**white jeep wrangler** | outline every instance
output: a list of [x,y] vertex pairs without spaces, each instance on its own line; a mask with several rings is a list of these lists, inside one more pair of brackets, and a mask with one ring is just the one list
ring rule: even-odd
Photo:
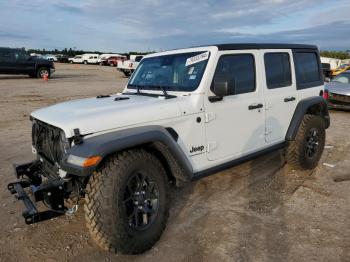
[[[180,185],[186,182],[221,171],[270,151],[285,148],[286,161],[296,169],[312,169],[317,165],[323,151],[325,140],[325,129],[329,127],[330,121],[326,103],[320,95],[323,89],[323,79],[318,49],[314,46],[287,44],[223,44],[168,51],[146,56],[141,62],[121,94],[101,96],[58,104],[31,113],[33,151],[38,159],[30,163],[14,166],[18,181],[8,185],[8,189],[25,203],[26,210],[23,214],[27,225],[76,211],[79,199],[83,197],[87,224],[92,236],[102,248],[122,253],[137,254],[151,248],[160,237],[167,221],[169,206],[167,193],[169,184]],[[49,209],[39,212],[35,202],[43,201]],[[30,199],[26,188],[30,188],[34,200]],[[68,205],[68,199],[76,201],[76,205]]]

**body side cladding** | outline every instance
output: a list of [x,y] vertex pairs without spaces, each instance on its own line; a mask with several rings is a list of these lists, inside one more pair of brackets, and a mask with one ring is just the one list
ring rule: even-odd
[[[104,158],[105,157],[113,153],[142,145],[150,145],[154,144],[157,149],[162,153],[164,157],[169,163],[171,171],[174,171],[174,176],[178,179],[185,181],[190,181],[193,173],[192,167],[186,156],[177,143],[172,134],[166,129],[160,126],[146,126],[144,127],[140,127],[127,129],[108,133],[89,138],[84,140],[84,143],[75,146],[67,150],[67,156],[70,154],[80,157],[86,158],[98,155]],[[84,168],[67,163],[65,158],[61,164],[61,165],[64,170],[74,175],[83,176],[87,176],[93,173],[96,169],[96,167]]]
[[321,96],[313,96],[315,97],[310,97],[300,100],[296,108],[286,134],[286,140],[289,141],[293,140],[296,136],[297,132],[305,114],[308,114],[319,115],[324,118],[325,122],[325,128],[327,129],[330,125],[330,120],[327,103],[326,102]]

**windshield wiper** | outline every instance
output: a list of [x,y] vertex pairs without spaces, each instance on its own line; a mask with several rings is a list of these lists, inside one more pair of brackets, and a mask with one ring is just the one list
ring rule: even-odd
[[[140,93],[140,89],[141,87],[150,88],[157,88],[162,91],[164,96],[166,99],[174,97],[174,96],[169,95],[164,87],[165,86],[157,85],[149,85],[145,86],[143,85],[129,84],[128,87],[135,87],[137,91],[136,93],[139,95],[142,95],[141,91]],[[145,92],[144,94],[146,94]]]
[[163,86],[159,85],[155,86],[149,86],[151,87],[155,87],[160,89],[163,93],[165,98],[169,98],[169,96],[167,92]]
[[140,87],[143,87],[141,85],[131,84],[129,84],[128,87],[136,87],[137,93],[137,94],[141,94],[140,91]]

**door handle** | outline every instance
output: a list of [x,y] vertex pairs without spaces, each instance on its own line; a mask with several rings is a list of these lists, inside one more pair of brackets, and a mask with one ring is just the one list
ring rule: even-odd
[[263,104],[259,103],[260,104],[253,104],[248,106],[248,109],[251,110],[258,109],[263,107]]
[[297,98],[293,97],[286,97],[285,99],[284,97],[284,102],[290,102],[295,100]]

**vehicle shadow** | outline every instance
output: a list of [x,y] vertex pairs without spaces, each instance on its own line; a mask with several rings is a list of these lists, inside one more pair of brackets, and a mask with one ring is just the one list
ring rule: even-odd
[[[168,238],[177,238],[177,243],[170,240],[173,249],[183,254],[185,259],[191,261],[210,261],[215,258],[221,261],[286,261],[292,245],[288,237],[288,220],[286,203],[294,193],[312,173],[312,171],[298,172],[293,171],[286,163],[284,156],[284,150],[278,150],[214,175],[189,184],[182,188],[173,190],[172,205],[167,232]],[[247,144],[257,139],[253,139],[262,130],[258,128],[252,135]]]
[[27,75],[0,75],[0,80],[3,79],[3,80],[20,79],[34,79],[36,78],[32,78]]

